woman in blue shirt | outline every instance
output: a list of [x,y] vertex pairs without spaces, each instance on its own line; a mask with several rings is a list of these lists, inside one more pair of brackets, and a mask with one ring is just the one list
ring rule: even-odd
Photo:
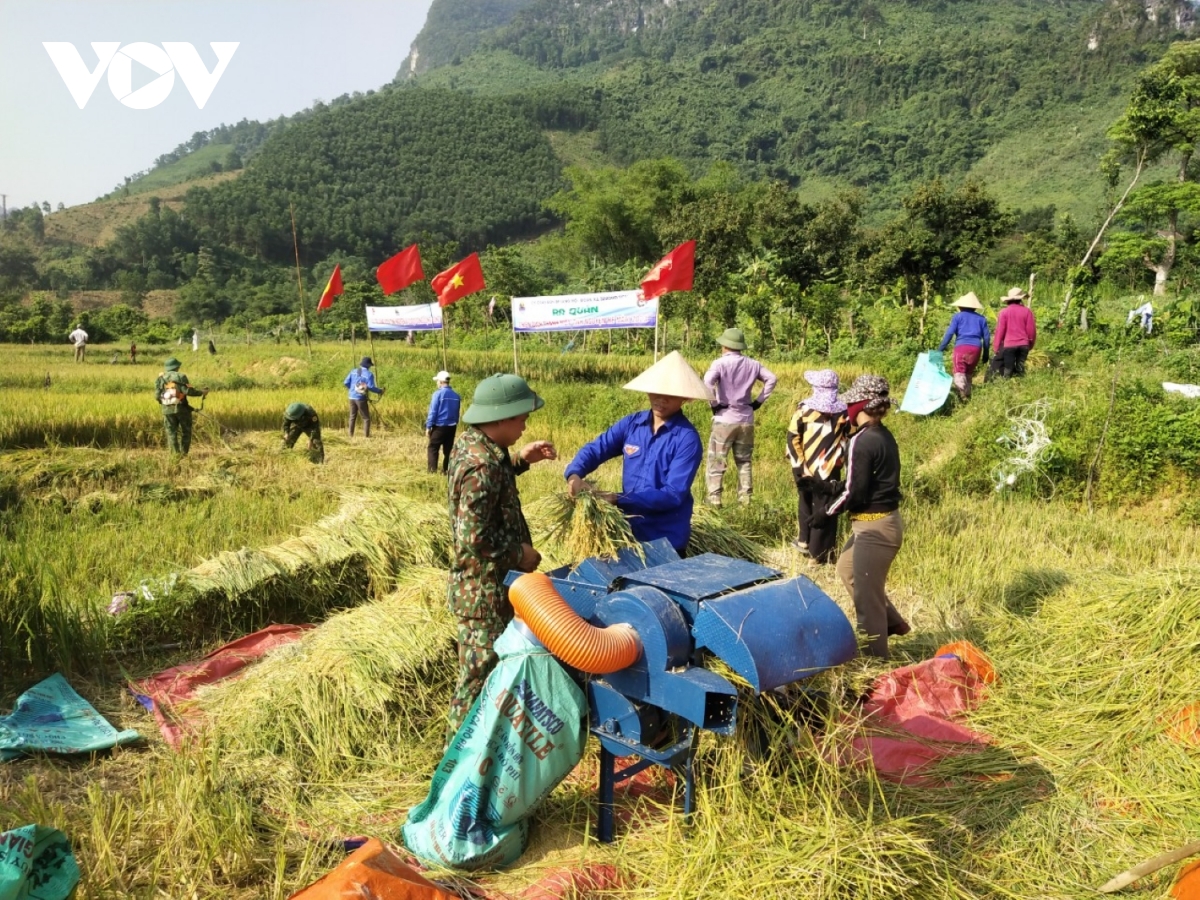
[[693,501],[691,487],[703,457],[703,446],[698,432],[681,411],[687,400],[710,400],[702,380],[676,350],[628,383],[625,388],[648,393],[651,408],[628,415],[581,449],[565,470],[569,493],[574,496],[581,490],[593,490],[584,480],[604,462],[619,456],[623,459],[622,488],[620,493],[594,492],[622,510],[629,519],[634,536],[641,542],[665,537],[679,554],[683,556],[690,536]]
[[938,349],[943,352],[954,338],[953,364],[952,368],[954,388],[965,401],[970,397],[973,377],[979,362],[988,363],[990,340],[988,322],[982,311],[983,307],[973,291],[957,299],[954,305],[958,310],[953,317]]

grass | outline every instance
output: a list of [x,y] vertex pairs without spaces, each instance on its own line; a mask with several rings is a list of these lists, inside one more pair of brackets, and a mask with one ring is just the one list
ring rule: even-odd
[[[439,355],[385,344],[376,351],[389,421],[368,441],[343,437],[340,381],[350,348],[323,345],[286,363],[274,347],[238,348],[186,368],[195,382],[221,383],[206,405],[247,429],[223,443],[216,429],[201,429],[190,459],[173,463],[152,442],[157,412],[146,397],[157,367],[71,365],[68,348],[0,348],[0,389],[20,414],[0,424],[0,691],[6,704],[41,671],[69,665],[72,683],[114,723],[146,734],[146,745],[81,760],[26,759],[0,768],[0,829],[37,820],[70,834],[84,872],[79,897],[284,898],[337,863],[340,838],[366,833],[395,841],[406,810],[423,797],[437,757],[454,664],[445,588],[444,480],[423,472],[421,421]],[[906,538],[888,585],[915,632],[894,642],[894,665],[919,660],[950,639],[971,639],[991,656],[1001,679],[968,722],[994,741],[985,754],[943,766],[947,788],[903,788],[830,762],[858,725],[851,701],[884,666],[859,659],[811,682],[829,699],[822,732],[799,726],[786,697],[742,700],[738,735],[701,740],[697,814],[689,827],[671,807],[673,787],[622,804],[635,816],[610,847],[594,841],[596,747],[538,811],[532,845],[513,870],[481,877],[488,890],[516,893],[551,868],[585,861],[615,863],[626,876],[619,897],[958,898],[1089,898],[1108,877],[1200,831],[1194,751],[1167,736],[1173,715],[1196,698],[1191,674],[1200,637],[1200,537],[1186,514],[1193,488],[1165,469],[1160,488],[1102,503],[1088,516],[1072,491],[1071,453],[1091,462],[1103,409],[1111,370],[1093,359],[1077,367],[1039,370],[1020,384],[989,386],[954,415],[890,420],[904,455]],[[202,741],[181,755],[167,750],[150,717],[123,692],[123,679],[156,671],[196,652],[147,647],[117,656],[103,606],[116,588],[160,583],[174,572],[197,593],[164,604],[139,642],[216,641],[280,599],[322,624],[236,681],[205,690],[199,700],[210,723]],[[768,566],[808,575],[848,610],[847,596],[830,568],[812,569],[786,545],[794,535],[795,493],[781,447],[789,403],[771,401],[760,419],[753,505],[698,512],[697,531],[753,539]],[[524,439],[552,438],[565,458],[639,398],[616,387],[645,364],[636,358],[531,356],[522,362],[548,407],[531,418]],[[1050,432],[1060,457],[1039,476],[1060,484],[1052,499],[1040,499],[1036,478],[998,493],[987,478],[1010,407],[1047,396],[1055,402]],[[299,449],[280,454],[275,431],[283,406],[293,398],[316,403],[325,421],[328,464],[314,468]],[[563,520],[561,466],[539,463],[518,482],[536,534]],[[79,397],[145,422],[146,446],[119,437],[74,447],[72,420],[89,413]],[[464,396],[485,373],[505,370],[505,354],[450,354]],[[780,400],[798,394],[803,363],[778,365]],[[1137,888],[1140,896],[1162,895],[1173,873],[1164,871]],[[53,403],[28,375],[54,365]],[[551,559],[570,558],[571,547],[538,537]],[[594,479],[601,489],[615,489],[619,473],[609,464]],[[192,614],[197,596],[210,596],[214,616]],[[19,433],[41,434],[36,448],[20,449]]]

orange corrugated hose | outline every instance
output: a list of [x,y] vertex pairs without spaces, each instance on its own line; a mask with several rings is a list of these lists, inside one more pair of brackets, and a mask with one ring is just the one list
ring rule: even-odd
[[551,581],[545,574],[536,572],[523,575],[510,586],[509,597],[516,613],[555,657],[572,667],[591,674],[607,674],[626,668],[636,662],[641,652],[641,640],[631,625],[620,624],[599,628],[590,624],[576,613],[559,594]]

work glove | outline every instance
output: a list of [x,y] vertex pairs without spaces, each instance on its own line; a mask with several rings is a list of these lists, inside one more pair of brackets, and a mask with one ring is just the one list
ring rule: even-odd
[[753,400],[749,405],[752,410],[757,411],[762,405],[762,400]]
[[990,348],[985,344],[982,349],[981,358],[981,362],[986,365],[990,360]]
[[717,415],[728,408],[728,404],[710,404],[713,415]]

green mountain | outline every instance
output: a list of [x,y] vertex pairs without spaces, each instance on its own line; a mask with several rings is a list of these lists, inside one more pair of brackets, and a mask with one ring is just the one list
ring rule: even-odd
[[[630,0],[533,0],[497,26],[491,5],[459,0],[434,0],[426,29],[413,47],[421,66],[401,76],[415,83],[483,94],[516,95],[540,106],[542,119],[568,121],[597,159],[622,166],[648,157],[674,156],[699,173],[716,160],[730,161],[750,177],[782,179],[820,194],[841,185],[866,188],[877,206],[890,207],[911,184],[937,176],[983,174],[1007,204],[1024,207],[1051,203],[1090,216],[1102,199],[1103,184],[1095,173],[1107,126],[1119,113],[1135,73],[1171,42],[1196,30],[1195,7],[1186,0],[900,0],[679,0],[659,5]],[[460,42],[451,61],[432,51],[443,39],[433,26],[453,7]]]

